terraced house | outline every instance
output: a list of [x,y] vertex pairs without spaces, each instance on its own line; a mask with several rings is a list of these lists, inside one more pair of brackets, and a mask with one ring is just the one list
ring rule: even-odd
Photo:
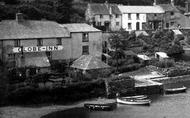
[[[15,20],[5,20],[0,22],[0,43],[1,47],[0,50],[1,60],[8,62],[10,68],[33,67],[33,73],[38,72],[44,72],[49,71],[50,62],[56,60],[60,61],[63,60],[72,60],[77,58],[84,54],[95,55],[101,57],[101,39],[102,35],[101,31],[96,29],[91,26],[84,24],[62,25],[52,21],[47,21],[25,20],[22,13],[18,13]],[[84,27],[85,31],[81,31]]]
[[146,30],[150,29],[154,30],[159,28],[159,26],[162,26],[163,22],[163,18],[164,10],[159,6],[128,6],[120,5],[118,6],[122,14],[122,28],[126,30],[126,31],[139,30]]
[[93,25],[95,27],[104,31],[116,31],[120,30],[122,25],[121,22],[121,13],[117,5],[118,4],[111,4],[107,2],[103,3],[105,4],[91,3],[89,3],[87,7],[85,15],[86,17],[86,21]]

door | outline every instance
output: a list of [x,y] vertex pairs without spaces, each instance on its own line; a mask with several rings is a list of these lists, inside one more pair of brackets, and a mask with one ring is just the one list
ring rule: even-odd
[[140,30],[140,23],[138,21],[136,24],[136,30]]

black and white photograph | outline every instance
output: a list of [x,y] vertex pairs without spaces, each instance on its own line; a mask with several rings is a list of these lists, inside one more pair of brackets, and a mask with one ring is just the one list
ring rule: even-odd
[[190,118],[190,0],[0,0],[0,118]]

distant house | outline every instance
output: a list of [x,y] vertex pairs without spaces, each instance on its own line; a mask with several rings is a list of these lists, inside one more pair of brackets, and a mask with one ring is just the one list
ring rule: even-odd
[[171,3],[169,4],[158,4],[161,8],[162,6],[162,8],[165,12],[164,17],[163,21],[164,19],[164,29],[168,29],[175,26],[176,27],[180,27],[180,23],[178,21],[181,17],[182,14],[180,12],[175,6],[174,4],[174,0],[171,0]]
[[87,7],[85,15],[86,19],[86,21],[95,27],[96,27],[104,31],[117,31],[121,29],[121,13],[119,9],[117,4],[111,4],[107,2],[103,3],[105,4],[93,3],[89,3]]
[[149,63],[151,59],[151,58],[146,55],[142,54],[138,54],[137,56],[140,60],[140,62],[145,64],[149,64]]
[[[157,6],[128,6],[120,5],[118,6],[122,14],[122,28],[126,30],[126,31],[139,30],[152,29],[156,29],[160,27],[158,26],[162,24],[162,16],[161,17],[157,17],[157,15],[162,15],[163,15],[164,11],[161,7]],[[146,29],[145,27],[146,25]],[[148,25],[150,26],[147,26]]]

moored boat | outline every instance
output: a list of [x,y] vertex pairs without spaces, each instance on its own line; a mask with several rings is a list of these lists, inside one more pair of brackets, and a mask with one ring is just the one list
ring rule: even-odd
[[117,106],[115,99],[114,101],[109,102],[111,101],[107,102],[108,101],[94,101],[86,103],[84,103],[84,107],[91,110],[105,111],[109,111],[114,110]]
[[178,93],[186,92],[187,88],[188,87],[182,86],[184,87],[179,88],[165,89],[165,93],[167,94],[171,94]]
[[150,105],[151,101],[152,100],[146,99],[142,100],[132,99],[128,99],[116,98],[117,103],[129,105]]
[[149,96],[145,95],[135,95],[137,96],[133,96],[121,97],[123,99],[139,99],[140,100],[145,99]]

